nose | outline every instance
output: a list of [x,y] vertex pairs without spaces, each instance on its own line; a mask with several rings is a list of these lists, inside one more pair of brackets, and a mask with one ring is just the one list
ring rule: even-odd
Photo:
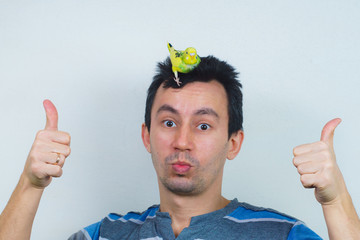
[[173,146],[176,150],[183,151],[188,151],[193,149],[194,143],[193,134],[190,128],[190,127],[185,126],[181,126],[177,131],[175,135]]

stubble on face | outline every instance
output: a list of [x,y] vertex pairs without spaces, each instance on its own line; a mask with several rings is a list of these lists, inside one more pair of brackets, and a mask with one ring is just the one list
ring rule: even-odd
[[[180,195],[198,195],[208,190],[216,192],[221,191],[222,173],[226,158],[229,146],[227,135],[228,117],[226,108],[227,104],[227,99],[225,90],[220,83],[213,81],[208,83],[197,82],[191,83],[180,90],[176,89],[159,89],[154,102],[152,118],[152,131],[150,135],[150,152],[152,156],[152,160],[157,174],[160,187],[167,191]],[[181,131],[180,127],[185,125],[190,132],[191,137],[178,145],[176,131]],[[193,165],[190,170],[183,173],[173,169],[172,164],[182,161]],[[164,128],[164,121],[169,119],[177,124],[175,129]],[[201,132],[199,128],[199,123],[208,123],[211,127],[209,131]],[[161,110],[167,114],[161,115],[154,115],[167,104],[171,109],[168,108]],[[214,96],[220,96],[215,99]],[[210,114],[213,112],[217,114]]]
[[[164,174],[158,174],[159,180],[164,187],[169,191],[175,194],[180,195],[188,196],[193,195],[197,195],[205,191],[207,187],[212,184],[215,180],[214,176],[218,176],[220,171],[222,171],[224,162],[226,158],[225,156],[226,150],[227,152],[228,143],[226,143],[219,155],[214,157],[212,161],[210,161],[205,165],[201,165],[199,160],[195,157],[191,156],[189,152],[176,152],[166,157],[164,161],[165,164],[159,164],[157,169]],[[188,174],[176,174],[171,171],[172,164],[178,160],[185,161],[191,164],[192,168],[192,172]],[[153,153],[152,156],[153,164],[159,163],[157,157]],[[220,166],[214,167],[214,165],[222,165]],[[208,176],[204,175],[204,173],[210,175]]]
[[198,160],[190,155],[188,152],[177,152],[172,154],[165,158],[165,163],[164,167],[169,168],[168,170],[164,169],[165,174],[160,176],[160,180],[163,185],[170,191],[176,194],[183,195],[187,195],[191,193],[194,194],[198,193],[200,189],[203,189],[205,184],[204,180],[200,178],[195,174],[191,181],[186,174],[173,174],[173,177],[169,170],[174,162],[181,159],[183,161],[185,161],[190,164],[192,169],[198,169],[200,165]]

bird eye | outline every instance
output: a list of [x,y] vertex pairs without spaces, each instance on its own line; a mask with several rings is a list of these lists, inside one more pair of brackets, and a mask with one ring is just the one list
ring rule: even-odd
[[211,127],[207,124],[200,124],[198,127],[200,130],[205,131],[209,129]]
[[175,127],[176,125],[173,121],[167,120],[165,122],[164,120],[164,125],[167,127],[172,128],[170,127]]

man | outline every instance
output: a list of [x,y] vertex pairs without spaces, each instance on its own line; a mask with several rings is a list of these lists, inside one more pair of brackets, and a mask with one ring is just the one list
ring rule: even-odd
[[[146,103],[145,122],[142,126],[142,139],[145,147],[151,155],[158,180],[160,196],[160,205],[154,205],[142,213],[129,213],[125,215],[110,214],[102,220],[72,235],[69,239],[301,239],[321,239],[299,220],[273,210],[255,207],[245,203],[240,203],[235,199],[231,201],[221,195],[223,169],[226,159],[234,159],[240,150],[244,136],[242,129],[242,100],[241,85],[237,79],[237,74],[231,66],[213,57],[205,57],[194,71],[180,75],[182,83],[179,87],[174,80],[169,59],[159,65],[159,70],[149,89]],[[29,239],[33,220],[44,188],[51,182],[52,177],[59,177],[66,157],[70,154],[70,135],[57,130],[57,111],[50,101],[44,101],[47,118],[45,130],[39,132],[33,145],[18,185],[0,218],[0,239]],[[332,141],[335,128],[340,123],[340,119],[334,119],[325,125],[319,142],[299,146],[294,149],[294,165],[298,168],[303,186],[315,188],[316,199],[321,203],[328,228],[330,239],[360,239],[360,222],[355,210],[341,174],[335,160]]]

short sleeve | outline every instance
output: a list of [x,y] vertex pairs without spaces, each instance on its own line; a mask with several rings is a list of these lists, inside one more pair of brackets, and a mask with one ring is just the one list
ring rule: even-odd
[[287,240],[320,240],[323,239],[319,236],[304,224],[303,222],[299,221],[295,223],[289,233]]
[[95,223],[75,233],[68,238],[68,240],[98,240],[99,238],[100,232],[100,228],[102,221]]

